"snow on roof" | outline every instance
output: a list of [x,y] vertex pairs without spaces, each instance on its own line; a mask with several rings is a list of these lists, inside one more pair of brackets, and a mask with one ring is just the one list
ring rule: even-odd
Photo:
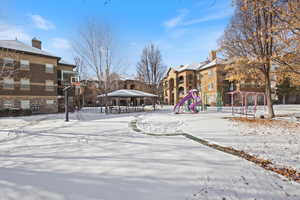
[[121,80],[136,80],[136,79],[135,75],[121,74],[119,75]]
[[214,59],[214,60],[210,62],[205,65],[203,65],[200,69],[200,70],[208,68],[219,64],[223,64],[226,62],[224,60],[220,58],[218,58]]
[[52,54],[37,48],[33,47],[22,42],[17,40],[0,40],[0,48],[4,48],[9,49],[20,51],[36,54],[47,56],[59,58],[58,56]]
[[174,69],[175,71],[180,72],[188,70],[200,70],[208,68],[218,64],[224,64],[225,62],[224,60],[220,58],[217,58],[212,61],[210,63],[209,61],[205,61],[200,63],[192,64],[182,65],[175,67],[172,68],[172,67],[167,71],[166,72],[164,76],[165,77],[166,77],[168,72],[170,69]]
[[[157,97],[157,95],[136,90],[126,89],[120,89],[122,90],[117,90],[107,94],[108,97]],[[98,97],[104,97],[107,95],[103,94],[101,95],[96,96]]]
[[75,66],[75,64],[69,62],[62,59],[58,62],[60,63],[58,64],[69,65]]
[[202,66],[208,62],[200,62],[202,63],[189,64],[185,65],[181,65],[172,69],[176,70],[175,71],[179,72],[187,70],[196,70],[200,68]]

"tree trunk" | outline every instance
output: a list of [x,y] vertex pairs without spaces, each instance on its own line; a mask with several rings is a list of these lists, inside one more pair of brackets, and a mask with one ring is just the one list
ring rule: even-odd
[[275,117],[273,106],[271,94],[271,85],[270,76],[268,72],[266,75],[265,73],[265,80],[266,78],[265,82],[266,86],[265,87],[265,91],[267,103],[268,113],[268,118],[270,119]]
[[283,95],[283,104],[286,104],[286,95]]

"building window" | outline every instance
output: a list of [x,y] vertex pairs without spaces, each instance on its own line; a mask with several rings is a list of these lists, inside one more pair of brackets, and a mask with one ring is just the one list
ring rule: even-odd
[[208,76],[212,76],[213,74],[213,70],[209,70],[208,72]]
[[53,105],[54,104],[54,100],[46,100],[46,104],[49,105]]
[[45,65],[46,67],[46,73],[53,73],[54,72],[54,68],[53,64],[47,64]]
[[6,109],[13,108],[14,106],[14,101],[12,100],[4,100],[3,103],[3,108]]
[[30,80],[28,79],[21,79],[20,82],[20,89],[23,90],[30,90]]
[[3,62],[4,66],[12,67],[14,63],[14,59],[6,57],[4,59],[3,57]]
[[208,89],[209,91],[212,90],[214,86],[213,83],[209,83],[208,85]]
[[184,83],[184,78],[185,77],[181,76],[179,78],[179,84]]
[[184,88],[182,87],[181,86],[178,90],[179,96],[183,96],[184,94]]
[[30,101],[28,100],[21,100],[21,109],[30,109]]
[[208,103],[210,104],[215,102],[215,96],[213,95],[209,95],[207,98]]
[[200,91],[201,93],[202,87],[201,89],[201,84],[199,83],[197,83],[197,87],[198,91]]
[[165,81],[165,87],[168,88],[168,81]]
[[187,76],[189,77],[188,78],[189,84],[193,84],[193,80],[194,76],[191,74]]
[[14,89],[14,80],[10,78],[4,78],[3,83],[3,89]]
[[20,60],[20,69],[23,70],[29,70],[29,61],[27,60]]
[[47,91],[54,91],[54,82],[51,80],[46,80],[45,85],[46,92]]
[[78,77],[71,77],[71,83],[78,82],[79,82],[79,81]]

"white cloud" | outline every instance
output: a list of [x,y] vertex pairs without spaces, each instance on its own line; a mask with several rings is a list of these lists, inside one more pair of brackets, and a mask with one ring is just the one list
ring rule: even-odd
[[70,49],[71,47],[71,45],[69,41],[65,39],[61,38],[53,38],[52,41],[52,45],[54,48],[61,49]]
[[33,22],[37,28],[41,29],[46,30],[54,29],[55,27],[55,25],[51,22],[47,20],[41,16],[39,15],[34,14],[30,15],[30,16],[33,21]]
[[188,20],[182,23],[183,26],[185,26],[201,23],[209,21],[221,19],[231,16],[233,14],[230,12],[221,12],[221,13],[213,15],[211,15],[195,19]]
[[183,10],[179,10],[179,15],[164,22],[163,25],[168,28],[172,28],[177,26],[181,24],[182,24],[182,23],[189,12],[187,9],[181,9]]
[[232,15],[232,11],[230,10],[229,10],[212,15],[209,15],[198,18],[186,20],[188,19],[186,19],[189,12],[187,9],[185,9],[178,11],[180,12],[179,15],[164,22],[163,25],[167,28],[173,28],[183,26],[187,26],[195,24],[197,24],[210,21],[221,19],[228,17]]
[[28,42],[31,40],[31,36],[28,35],[22,28],[23,27],[8,24],[2,23],[0,23],[0,39],[3,40],[12,40],[17,39],[21,41]]

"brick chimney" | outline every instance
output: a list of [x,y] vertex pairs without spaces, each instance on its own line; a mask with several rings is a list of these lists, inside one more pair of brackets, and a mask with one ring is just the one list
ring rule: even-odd
[[217,51],[214,50],[210,52],[209,57],[209,61],[212,61],[216,59],[217,57]]
[[34,37],[32,40],[32,47],[34,47],[40,49],[41,49],[41,46],[42,42],[36,38]]

